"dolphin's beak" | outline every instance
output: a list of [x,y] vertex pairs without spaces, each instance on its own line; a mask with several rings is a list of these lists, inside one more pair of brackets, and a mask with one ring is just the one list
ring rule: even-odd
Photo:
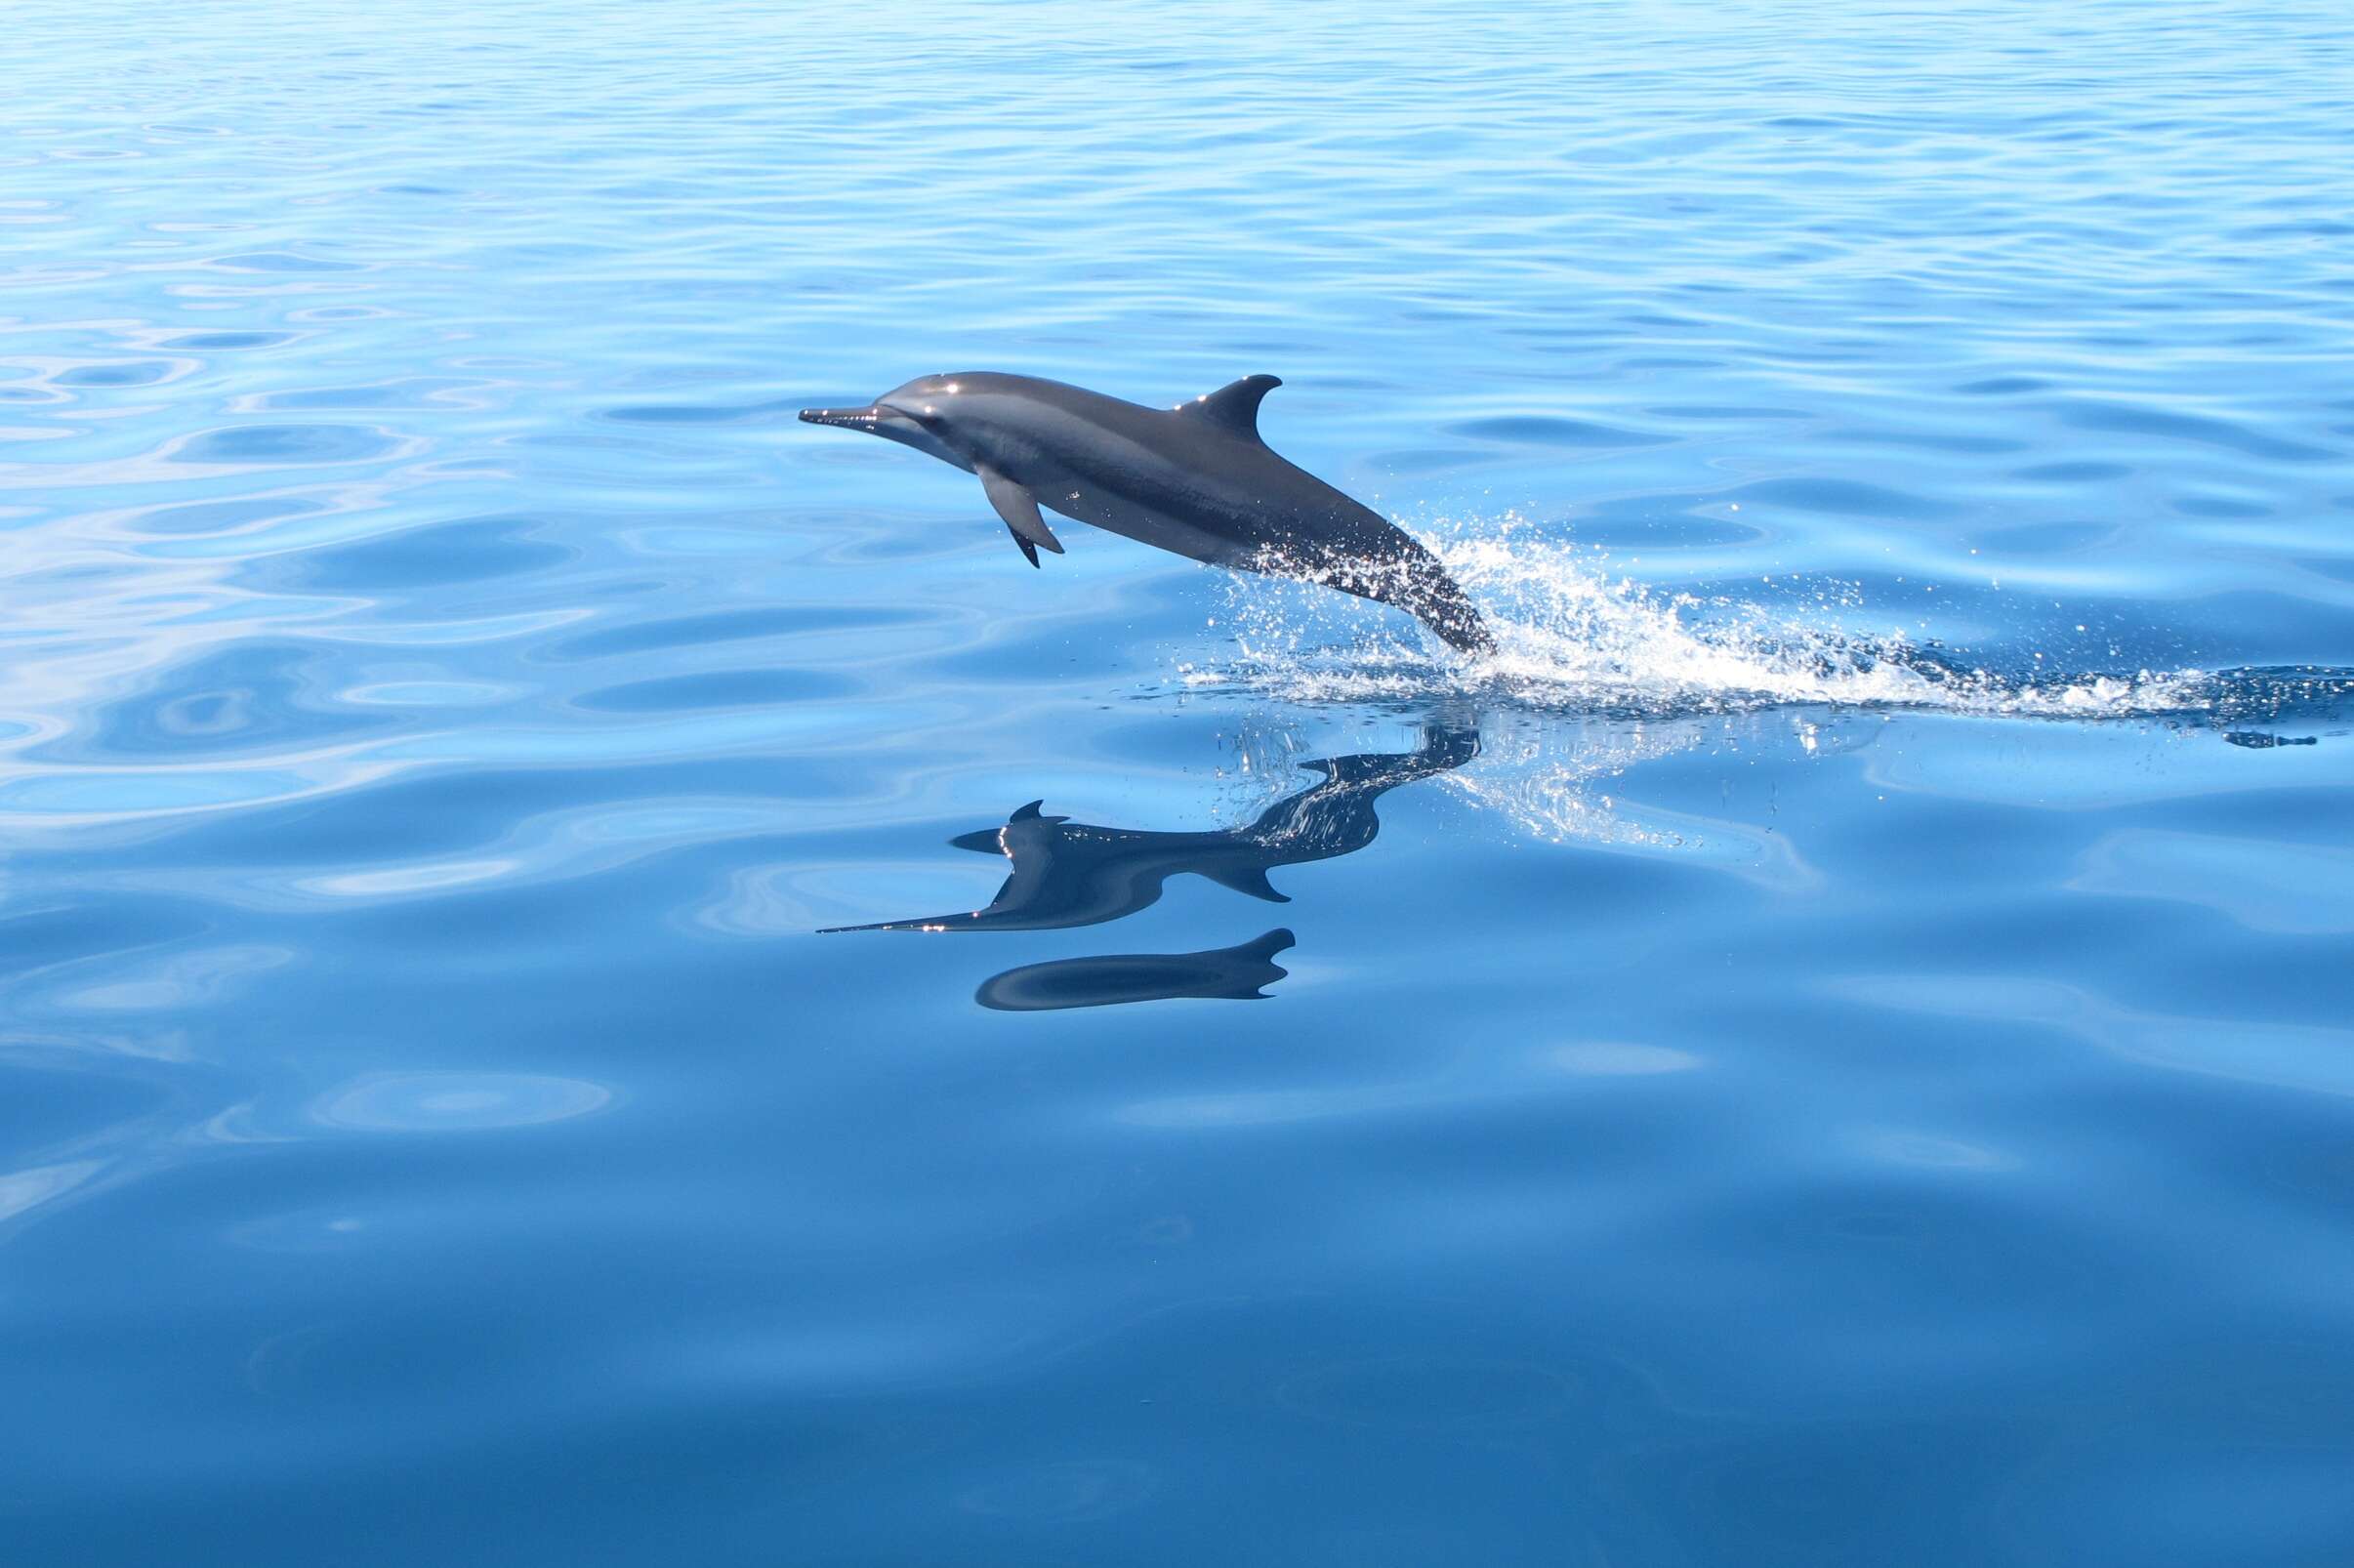
[[910,447],[970,472],[974,469],[971,461],[947,445],[909,414],[883,401],[863,407],[804,409],[798,414],[802,422],[862,431]]
[[872,430],[890,412],[876,405],[854,408],[812,408],[800,411],[799,417],[802,422],[847,428]]

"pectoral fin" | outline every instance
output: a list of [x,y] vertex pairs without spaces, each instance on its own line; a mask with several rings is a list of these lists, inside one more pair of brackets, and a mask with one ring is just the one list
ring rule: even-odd
[[1024,486],[993,469],[981,467],[976,470],[989,500],[1033,566],[1040,565],[1037,552],[1041,547],[1057,555],[1065,549],[1044,521],[1035,498]]

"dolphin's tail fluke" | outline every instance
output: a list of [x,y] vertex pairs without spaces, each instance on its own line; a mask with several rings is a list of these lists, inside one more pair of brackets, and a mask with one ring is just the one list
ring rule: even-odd
[[1415,616],[1456,651],[1482,654],[1495,652],[1495,643],[1476,608],[1429,550],[1389,524],[1380,524],[1389,537],[1380,547],[1351,555],[1323,554],[1312,556],[1273,550],[1235,563],[1246,569],[1297,577],[1393,606]]
[[1421,552],[1399,564],[1398,581],[1389,591],[1376,596],[1416,616],[1423,624],[1458,652],[1492,654],[1496,645],[1477,609],[1433,556]]

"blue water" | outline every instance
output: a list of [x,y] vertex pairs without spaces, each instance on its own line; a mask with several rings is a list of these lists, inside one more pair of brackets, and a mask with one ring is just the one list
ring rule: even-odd
[[[2354,51],[2342,4],[1493,7],[19,4],[0,33],[0,1557],[13,1564],[2326,1565],[2354,1560]],[[964,367],[1038,373],[1162,404],[1269,371],[1268,439],[1433,544],[1499,623],[1500,657],[1466,666],[1382,607],[1203,568],[1080,525],[1032,572],[965,474],[791,413]],[[817,933],[993,907],[973,931]]]

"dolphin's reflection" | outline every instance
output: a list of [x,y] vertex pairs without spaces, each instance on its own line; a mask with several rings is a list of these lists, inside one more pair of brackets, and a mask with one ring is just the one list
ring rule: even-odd
[[1380,831],[1374,804],[1387,791],[1463,765],[1478,754],[1477,724],[1426,723],[1419,748],[1411,753],[1355,755],[1300,764],[1325,774],[1321,781],[1274,804],[1246,826],[1210,832],[1163,832],[1103,827],[1041,813],[1042,801],[1017,808],[1003,828],[963,835],[949,842],[961,848],[1005,855],[1011,873],[988,907],[974,911],[831,928],[829,932],[875,930],[972,931],[1066,928],[1113,921],[1156,903],[1168,878],[1189,872],[1267,902],[1289,901],[1266,879],[1271,868],[1338,857],[1368,846]]
[[[827,929],[831,932],[881,930],[936,931],[1037,930],[1082,927],[1121,919],[1158,901],[1170,877],[1190,873],[1267,902],[1289,901],[1267,880],[1270,869],[1342,856],[1368,846],[1379,833],[1377,800],[1392,789],[1462,766],[1479,753],[1477,721],[1431,720],[1412,752],[1350,755],[1301,764],[1323,775],[1317,782],[1271,805],[1247,825],[1210,832],[1167,832],[1099,826],[1045,814],[1036,801],[1016,810],[1002,828],[966,834],[949,842],[961,848],[1005,855],[1011,870],[992,902],[979,910]],[[1091,1006],[1180,996],[1253,998],[1285,972],[1271,963],[1271,954],[1293,944],[1290,931],[1278,930],[1239,947],[1177,955],[1122,955],[1033,966],[1006,972],[984,983],[975,998],[984,1006],[1011,1011]]]

